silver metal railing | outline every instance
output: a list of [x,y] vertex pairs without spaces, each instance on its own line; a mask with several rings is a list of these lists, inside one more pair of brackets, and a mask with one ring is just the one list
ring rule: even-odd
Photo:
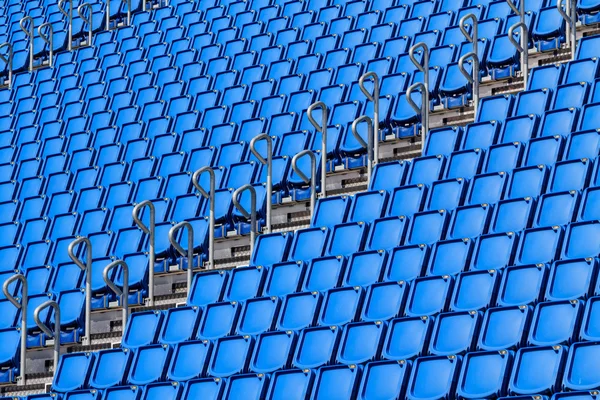
[[[85,311],[85,336],[83,339],[83,345],[91,345],[91,307],[92,285],[92,245],[90,240],[85,237],[79,237],[69,244],[67,251],[70,258],[81,270],[85,271],[86,276],[85,293],[86,300]],[[74,253],[74,248],[81,243],[85,243],[86,259],[85,265]]]
[[[57,302],[52,300],[49,300],[38,306],[34,311],[33,317],[36,324],[48,337],[52,337],[54,341],[53,358],[53,371],[56,372],[60,355],[61,335],[60,308]],[[54,333],[40,318],[40,313],[47,308],[52,308],[54,311]]]
[[[19,25],[21,29],[29,38],[29,71],[33,71],[34,51],[34,23],[33,18],[29,16],[25,16],[19,21]],[[28,29],[25,25],[28,20],[30,25]]]
[[571,50],[571,60],[574,60],[576,56],[577,39],[577,35],[576,28],[577,18],[576,1],[571,0],[567,0],[566,10],[563,9],[563,0],[557,0],[557,7],[560,14],[566,22],[566,33],[567,43]]
[[[4,282],[2,289],[5,297],[17,308],[21,310],[20,343],[20,374],[17,383],[20,387],[26,384],[26,360],[27,338],[27,316],[28,294],[28,286],[26,277],[21,274],[14,274]],[[9,287],[15,281],[21,281],[21,301],[12,294]]]
[[[514,45],[521,54],[521,67],[524,84],[524,88],[528,87],[529,72],[528,53],[528,32],[527,25],[523,22],[518,22],[510,27],[508,33],[508,38],[510,42]],[[521,44],[514,38],[515,32],[517,28],[521,28]]]
[[[49,47],[48,53],[49,61],[49,66],[51,67],[53,66],[54,48],[54,32],[53,27],[51,23],[48,22],[43,24],[38,27],[38,32],[40,37]],[[43,32],[43,28],[48,28],[49,34],[47,37]]]
[[[105,282],[118,297],[119,295],[121,299],[122,313],[122,324],[124,330],[127,325],[127,321],[129,314],[128,298],[129,294],[129,269],[127,264],[122,260],[115,260],[105,267],[103,271],[103,278]],[[119,288],[115,283],[109,276],[110,272],[117,267],[121,267],[123,272],[123,289]]]
[[[240,212],[245,218],[250,219],[251,228],[250,231],[250,254],[253,254],[257,231],[256,204],[256,190],[251,184],[247,184],[235,190],[232,196],[232,200],[234,205]],[[250,213],[245,209],[238,199],[244,191],[249,191],[251,196],[251,208]]]
[[[68,22],[68,26],[67,47],[68,51],[72,51],[72,36],[73,14],[73,0],[60,0],[57,5],[60,12],[67,18]],[[65,1],[69,1],[69,9],[67,12],[64,8],[63,5]]]
[[[266,226],[265,233],[271,233],[272,196],[272,139],[267,133],[263,133],[253,138],[250,142],[250,150],[254,155],[267,169],[267,175],[266,190],[267,194],[266,199]],[[260,141],[264,139],[267,143],[267,158],[265,159],[256,149],[256,142]]]
[[[169,240],[171,244],[182,257],[187,257],[188,262],[187,277],[187,287],[188,293],[191,289],[193,278],[193,270],[194,248],[194,234],[192,225],[188,221],[184,221],[177,224],[170,229],[168,235]],[[176,236],[177,232],[183,228],[187,228],[187,238],[188,244],[187,253],[179,243]],[[183,260],[181,260],[181,264],[183,264]]]
[[[213,170],[210,166],[206,166],[194,172],[192,179],[193,184],[200,194],[210,202],[209,215],[209,250],[208,248],[209,268],[211,269],[215,268],[214,261],[214,246],[215,240],[214,236],[215,226],[215,174]],[[205,172],[209,173],[210,181],[208,194],[199,183],[200,176]]]
[[[423,152],[425,142],[429,129],[429,50],[427,44],[420,42],[412,46],[409,50],[409,57],[418,70],[422,72],[424,76],[423,83],[419,82],[412,85],[408,88],[406,95],[408,103],[417,113],[421,113],[422,134]],[[421,97],[422,103],[421,107],[415,107],[416,105],[412,98],[412,93],[419,88],[421,89]],[[422,62],[419,62],[414,56],[418,49],[421,49],[423,54],[422,58]]]
[[[462,17],[459,23],[459,28],[467,40],[472,43],[472,51],[462,56],[459,60],[458,68],[472,86],[473,105],[475,114],[477,114],[479,104],[480,92],[480,70],[478,46],[478,22],[476,16],[471,13]],[[472,68],[471,74],[468,73],[464,67],[464,64],[467,60],[471,58]],[[466,30],[467,20],[471,20],[472,31],[472,35]]]
[[[328,111],[327,106],[323,102],[319,101],[310,105],[307,111],[307,116],[312,125],[314,126],[317,131],[322,133],[321,156],[321,197],[326,197],[326,177],[327,155],[327,133]],[[316,108],[321,108],[322,114],[322,120],[321,124],[315,120],[312,114]]]
[[[360,77],[359,84],[360,89],[369,101],[373,102],[374,111],[372,120],[374,128],[373,155],[373,164],[377,164],[379,161],[379,108],[380,87],[378,75],[374,72],[367,72]],[[373,80],[373,95],[368,91],[364,84],[366,79],[369,78]]]
[[[316,157],[312,150],[307,149],[300,152],[293,157],[291,165],[296,174],[302,179],[305,183],[310,184],[310,189],[311,193],[310,198],[310,214],[311,220],[314,213],[315,206],[316,202]],[[297,165],[298,160],[305,156],[309,156],[311,163],[311,171],[310,178],[305,175],[300,169]]]
[[[89,27],[88,32],[88,45],[92,45],[93,31],[93,9],[90,3],[83,3],[85,4],[81,4],[77,9],[77,12],[79,16],[88,26]],[[85,17],[84,10],[87,9],[89,13],[89,19]]]
[[[369,116],[363,115],[355,120],[352,124],[352,133],[361,146],[367,150],[367,171],[368,181],[367,185],[369,185],[372,175],[373,164],[374,154],[374,134],[373,121]],[[367,124],[367,142],[362,138],[358,131],[358,125],[364,122]]]
[[8,50],[7,57],[3,54],[0,54],[0,60],[1,60],[6,64],[8,72],[8,87],[9,91],[12,87],[13,63],[13,48],[12,44],[11,44],[7,42],[0,44],[0,50],[7,46]]
[[[145,234],[149,235],[149,279],[148,302],[149,307],[154,305],[154,283],[155,261],[155,206],[150,200],[144,200],[135,206],[132,212],[133,219],[136,224]],[[149,220],[150,218],[149,227],[139,218],[141,211],[144,207],[148,207],[150,212]]]

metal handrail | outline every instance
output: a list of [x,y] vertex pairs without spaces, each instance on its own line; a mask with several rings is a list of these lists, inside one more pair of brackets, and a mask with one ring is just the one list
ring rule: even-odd
[[[508,38],[510,42],[514,45],[521,54],[521,66],[524,83],[524,87],[527,88],[528,86],[529,64],[528,66],[528,30],[527,25],[523,22],[518,22],[511,26],[508,31]],[[516,41],[514,37],[515,32],[514,31],[519,28],[521,28],[521,44]]]
[[[29,71],[33,71],[34,49],[34,23],[33,18],[29,16],[25,16],[19,21],[19,25],[22,31],[26,33],[26,35],[30,38],[29,51]],[[26,21],[30,21],[30,26],[29,30],[24,25]]]
[[[429,103],[424,100],[426,96],[423,92],[427,93],[427,88],[425,84],[421,82],[417,82],[409,87],[406,93],[406,97],[407,101],[411,107],[416,113],[421,114],[421,122],[423,126],[422,138],[422,142],[425,143],[426,137],[426,133],[428,132],[428,128],[425,128],[426,123],[428,126],[429,110]],[[421,108],[416,104],[412,98],[412,93],[416,90],[421,90]],[[422,145],[422,150],[423,156],[425,150],[424,145]]]
[[[131,0],[122,0],[127,2],[127,24],[128,26],[131,25],[132,6],[132,4]],[[143,1],[145,0],[141,0]]]
[[[373,102],[374,111],[373,114],[374,138],[373,145],[373,165],[377,164],[379,161],[379,107],[380,88],[378,75],[374,72],[371,71],[364,74],[360,77],[359,82],[359,88],[369,101]],[[364,83],[367,78],[373,79],[373,94],[371,94],[364,85]]]
[[[193,269],[194,247],[194,234],[192,225],[188,221],[184,221],[177,224],[170,229],[168,235],[169,240],[171,244],[182,257],[187,257],[188,261],[187,278],[187,288],[190,292],[193,279]],[[187,253],[182,247],[177,240],[176,233],[183,228],[187,228],[188,235],[188,246]],[[183,265],[183,259],[182,262]]]
[[558,11],[565,21],[567,28],[566,33],[567,41],[570,42],[569,46],[571,49],[571,60],[574,60],[576,56],[577,36],[576,27],[576,19],[577,15],[576,10],[576,2],[572,0],[567,0],[568,4],[565,11],[563,8],[563,0],[557,0],[557,5]]
[[[78,6],[77,11],[78,14],[81,19],[89,26],[88,33],[88,45],[92,46],[93,32],[93,9],[90,3],[85,3]],[[86,7],[87,8],[90,14],[90,15],[89,19],[86,18],[83,12],[83,11]]]
[[[314,213],[315,206],[316,202],[316,157],[312,150],[306,149],[296,154],[292,159],[291,165],[296,174],[302,179],[305,183],[310,184],[311,195],[310,196],[310,208],[311,220]],[[298,160],[307,155],[311,158],[311,174],[310,178],[305,175],[297,166]]]
[[[250,254],[253,254],[255,240],[256,240],[257,229],[256,206],[256,190],[251,184],[247,184],[235,190],[232,196],[232,200],[234,205],[240,212],[245,218],[250,219],[251,223],[250,236]],[[249,212],[241,205],[238,199],[242,193],[247,190],[250,191],[251,199],[251,211]]]
[[[38,27],[38,32],[41,39],[48,45],[49,45],[49,66],[51,67],[53,66],[54,46],[53,40],[54,34],[54,32],[53,27],[51,23],[48,22],[43,24]],[[45,35],[42,31],[42,29],[48,27],[50,32],[50,33],[49,37]]]
[[[194,186],[202,196],[206,198],[210,202],[209,215],[209,247],[208,251],[209,255],[209,268],[214,269],[214,244],[215,240],[214,236],[215,226],[215,174],[211,166],[206,166],[194,172],[192,182]],[[206,192],[199,182],[200,177],[204,172],[209,172],[210,181],[209,186],[209,193]]]
[[106,0],[105,10],[106,14],[105,21],[105,30],[110,30],[110,2],[111,2],[110,0]]
[[[266,204],[266,226],[265,233],[271,233],[272,196],[272,143],[272,139],[267,133],[261,133],[253,138],[250,142],[250,150],[259,161],[260,162],[267,167],[267,176],[266,189],[267,193]],[[267,143],[267,158],[265,159],[255,148],[257,141],[265,140]]]
[[[60,307],[57,302],[53,300],[49,300],[38,306],[34,311],[33,318],[38,327],[49,337],[53,337],[54,341],[53,358],[53,371],[56,373],[60,354],[61,336]],[[40,313],[45,309],[50,307],[54,309],[54,333],[40,318]]]
[[[321,156],[321,196],[326,198],[326,177],[327,155],[327,133],[328,111],[327,106],[323,102],[319,101],[310,105],[307,111],[307,116],[312,125],[314,126],[317,131],[322,133]],[[313,111],[318,108],[322,108],[322,121],[321,125],[314,119],[312,115]]]
[[[462,17],[459,23],[459,28],[467,40],[472,43],[472,52],[460,58],[458,66],[460,71],[472,85],[472,90],[474,113],[477,114],[479,104],[480,92],[479,86],[480,82],[480,72],[478,44],[479,37],[478,36],[478,22],[477,17],[471,13]],[[472,75],[472,79],[466,76],[469,75],[463,66],[466,59],[472,57],[475,61],[473,62]],[[467,19],[470,19],[473,32],[472,35],[465,29]]]
[[[426,107],[422,107],[428,111],[429,105],[429,50],[427,45],[423,42],[418,42],[409,49],[409,57],[418,70],[424,73],[422,97],[422,102]],[[428,112],[422,113],[422,142],[424,147],[425,140],[429,130],[429,117]],[[418,62],[414,55],[419,48],[422,49],[423,54],[422,63]],[[413,107],[414,101],[412,104],[409,99],[409,104]],[[407,90],[407,100],[410,96]],[[415,86],[417,84],[413,84],[411,88]]]
[[5,42],[5,43],[0,44],[0,49],[5,48],[3,47],[8,47],[8,59],[3,55],[5,54],[0,54],[0,60],[1,60],[7,65],[8,73],[8,87],[9,91],[12,87],[13,63],[13,46],[9,42]]
[[[149,235],[149,285],[148,302],[150,306],[154,306],[154,283],[155,261],[155,207],[153,203],[147,199],[138,204],[133,208],[132,215],[133,219],[136,224],[145,234]],[[139,219],[140,212],[144,207],[148,207],[150,211],[150,227],[148,227]]]
[[[122,326],[125,327],[127,326],[127,321],[129,313],[128,299],[129,291],[129,269],[127,264],[122,260],[115,260],[105,267],[103,271],[103,277],[104,281],[111,289],[116,295],[121,297],[122,313]],[[109,276],[110,272],[115,268],[120,266],[123,270],[123,289],[119,288]]]
[[[67,251],[70,258],[81,270],[85,271],[86,277],[85,294],[86,298],[85,313],[85,336],[83,342],[84,345],[91,345],[91,308],[92,286],[92,245],[90,240],[86,237],[79,237],[69,244]],[[84,264],[73,252],[74,248],[81,243],[86,244],[86,263]]]
[[[26,385],[26,360],[27,338],[27,316],[28,294],[28,286],[26,277],[21,274],[15,274],[8,278],[3,284],[2,289],[4,295],[16,308],[21,310],[20,342],[20,374],[17,382],[19,386]],[[21,303],[9,290],[9,286],[18,279],[21,283]]]
[[[68,28],[67,47],[68,51],[72,51],[72,36],[73,14],[73,0],[59,0],[57,6],[60,12],[67,17],[68,21]],[[69,1],[69,11],[67,12],[63,7],[64,1]]]
[[[373,121],[369,116],[363,115],[355,120],[352,124],[352,133],[361,146],[367,150],[367,174],[368,180],[367,185],[369,185],[371,179],[373,166],[374,150],[374,134]],[[368,136],[368,140],[366,143],[360,135],[358,131],[358,124],[362,123],[366,121],[368,129],[367,138]]]

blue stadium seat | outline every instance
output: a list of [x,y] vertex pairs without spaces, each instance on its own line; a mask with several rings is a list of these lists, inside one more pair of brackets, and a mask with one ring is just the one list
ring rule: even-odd
[[533,222],[534,227],[561,225],[565,225],[573,221],[576,215],[579,201],[579,196],[576,190],[545,194],[540,197]]
[[158,339],[160,343],[167,344],[175,344],[183,341],[192,339],[202,314],[201,310],[195,306],[188,306],[190,307],[173,308],[166,311],[161,331]]
[[159,332],[162,325],[164,313],[158,311],[145,311],[143,312],[133,313],[128,320],[122,340],[122,347],[130,349],[135,349],[142,346],[153,344],[157,341]]
[[342,365],[325,366],[320,369],[316,377],[311,398],[324,400],[331,399],[336,397],[342,399],[350,399],[355,398],[360,380],[360,370],[353,364],[348,366]]
[[489,234],[480,236],[475,245],[471,265],[471,270],[482,270],[501,269],[507,266],[512,265],[518,240],[517,235],[513,232],[507,232],[505,233]]
[[498,202],[494,209],[489,229],[490,233],[516,232],[525,229],[530,226],[533,218],[533,214],[535,207],[535,201],[530,197],[526,197],[524,198],[520,198],[504,200]]
[[409,217],[418,212],[423,210],[428,188],[426,185],[420,184],[403,186],[394,188],[391,196],[388,215],[393,216],[405,216]]
[[358,399],[363,400],[380,397],[381,398],[393,398],[394,396],[403,397],[409,376],[411,363],[403,360],[398,362],[394,361],[376,361],[368,363],[363,371],[363,375],[358,395]]
[[327,291],[324,297],[318,320],[319,325],[326,326],[342,326],[350,322],[354,322],[359,317],[364,297],[364,290],[358,287],[346,287],[331,289]]
[[346,286],[367,286],[381,280],[387,261],[387,253],[382,250],[372,250],[352,254],[349,259],[348,265],[343,283]]
[[445,210],[441,209],[441,210],[430,211],[418,213],[412,217],[408,235],[404,244],[431,244],[443,238],[449,222],[449,215]]
[[460,142],[461,142],[462,128],[458,127],[448,127],[446,128],[440,128],[430,131],[426,139],[425,150],[426,148],[425,155],[429,156],[441,154],[441,155],[448,156],[453,152],[457,150]]
[[498,202],[503,196],[506,189],[509,178],[507,173],[501,171],[501,172],[476,175],[471,181],[465,202],[465,205],[486,204],[492,204]]
[[253,354],[250,363],[250,370],[257,373],[269,373],[278,370],[288,368],[290,363],[296,341],[296,336],[291,330],[284,332],[274,332],[264,333],[258,336],[256,342]]
[[432,246],[431,255],[429,259],[429,264],[427,270],[427,275],[454,275],[462,271],[468,266],[473,248],[473,242],[467,238],[442,241],[439,241]]
[[369,222],[375,219],[383,216],[387,208],[388,196],[389,198],[388,192],[384,190],[380,190],[376,191],[371,191],[359,193],[354,196],[351,209],[348,218],[348,222],[357,222],[361,221],[365,222]]
[[405,316],[430,316],[444,311],[448,308],[449,302],[449,293],[451,293],[453,287],[454,279],[450,276],[437,276],[417,278],[411,284],[405,311]]
[[502,279],[497,298],[497,305],[502,306],[529,304],[535,303],[541,300],[546,283],[548,274],[548,267],[544,264],[515,266],[506,268],[503,272]]
[[382,321],[402,315],[408,292],[408,286],[404,281],[398,282],[389,282],[377,283],[370,286],[367,292],[361,316],[362,321]]
[[447,169],[445,174],[446,178],[452,178],[459,179],[457,178],[469,179],[480,172],[483,160],[484,160],[484,153],[479,149],[470,149],[452,153],[450,157]]
[[594,150],[597,149],[600,144],[598,141],[598,132],[594,130],[578,132],[572,134],[569,136],[564,158],[566,160],[572,160],[586,158],[594,158],[598,152]]
[[594,388],[598,381],[598,376],[596,372],[593,368],[589,368],[589,362],[594,359],[598,345],[597,343],[587,343],[576,343],[571,346],[568,358],[566,363],[563,381],[563,388],[570,390],[586,390]]
[[529,197],[534,197],[544,193],[547,184],[549,172],[547,167],[543,165],[538,165],[536,166],[519,168],[514,170],[511,175],[511,179],[506,192],[505,197],[511,199]]
[[438,155],[435,156],[423,157],[413,160],[407,179],[407,184],[421,184],[428,185],[441,178],[445,163],[445,157]]
[[550,136],[533,139],[528,143],[525,151],[525,155],[522,164],[524,167],[544,164],[551,165],[555,163],[562,155],[564,144],[563,138],[559,135],[553,135],[555,136]]
[[494,270],[489,271],[474,271],[464,272],[457,275],[454,289],[450,305],[450,311],[466,311],[486,309],[494,304],[500,281],[500,274]]
[[580,320],[583,312],[583,302],[576,300],[560,300],[562,301],[544,302],[537,304],[534,313],[528,339],[529,345],[535,345],[539,346],[563,344],[569,344],[573,342],[578,330],[578,320]]
[[263,295],[268,296],[283,296],[288,294],[297,292],[303,282],[306,271],[306,266],[304,262],[298,261],[296,262],[287,262],[275,264],[269,268],[268,274],[263,289]]
[[[509,384],[509,389],[512,394],[518,394],[549,393],[559,387],[561,375],[560,372],[564,366],[567,354],[567,349],[562,346],[553,346],[549,347],[541,347],[523,348],[517,351]],[[532,362],[536,367],[532,368]]]
[[551,263],[558,258],[560,250],[560,245],[563,240],[563,229],[559,226],[552,226],[541,228],[533,228],[525,230],[521,233],[519,246],[515,258],[515,264],[532,264]]
[[456,384],[460,370],[460,358],[456,356],[452,355],[450,356],[439,356],[423,357],[416,359],[413,365],[412,371],[407,390],[407,398],[413,400],[430,398],[434,397],[439,398],[446,398],[450,396],[455,392]]
[[229,275],[223,271],[214,271],[195,275],[188,296],[188,305],[201,307],[213,302],[217,302],[221,300],[226,286]]
[[570,224],[565,235],[565,239],[562,251],[562,258],[571,258],[592,257],[597,253],[597,249],[600,244],[594,239],[596,230],[600,228],[600,226],[595,222],[581,222]]
[[197,327],[196,339],[208,339],[212,340],[233,334],[236,326],[241,308],[237,302],[225,302],[214,303],[207,305],[202,317]]
[[482,317],[481,313],[474,311],[466,311],[464,312],[458,312],[442,313],[436,318],[429,347],[429,353],[433,355],[456,355],[472,351],[475,347]]
[[315,368],[320,366],[327,365],[333,362],[340,338],[340,329],[334,326],[330,327],[317,327],[304,329],[300,335],[298,341],[293,359],[293,365],[297,368]]
[[318,314],[322,299],[318,292],[303,292],[287,295],[284,299],[282,303],[281,309],[277,323],[277,330],[299,330],[316,324],[316,319]]
[[132,352],[127,349],[114,349],[112,350],[104,350],[97,353],[94,366],[89,381],[89,386],[96,389],[103,389],[124,384],[126,376],[132,357]]
[[[52,390],[60,393],[64,393],[84,388],[87,386],[95,360],[95,354],[91,353],[72,353],[63,355],[60,359],[52,385]],[[4,338],[8,338],[6,334]]]
[[361,251],[364,247],[368,232],[368,225],[361,221],[357,222],[350,222],[343,224],[336,225],[333,229],[326,253],[329,255],[349,255],[354,252]]
[[501,396],[506,394],[506,389],[508,384],[509,372],[512,365],[513,356],[512,352],[502,350],[496,351],[469,353],[463,358],[461,371],[457,386],[457,392],[459,396],[467,398],[494,396]]
[[489,351],[495,351],[520,347],[525,344],[527,330],[531,319],[532,309],[526,306],[511,306],[505,307],[489,308],[485,313],[481,327],[481,330],[477,345],[478,349]]
[[365,246],[365,250],[388,250],[401,244],[404,240],[408,223],[407,219],[403,215],[398,217],[393,217],[381,218],[373,221]]
[[345,222],[348,215],[350,206],[352,202],[352,198],[347,196],[336,196],[320,199],[317,202],[311,223],[313,227],[331,227]]
[[314,374],[309,370],[303,371],[295,369],[288,370],[276,371],[271,376],[271,384],[266,398],[270,400],[291,399],[297,400],[308,397],[314,378]]
[[249,336],[232,336],[223,338],[216,340],[208,368],[208,373],[215,377],[225,377],[245,372],[247,368],[250,356],[254,343],[254,339]]
[[266,269],[261,266],[248,266],[234,269],[231,274],[223,299],[227,301],[243,301],[255,297],[261,292],[266,276]]
[[447,239],[451,239],[472,238],[481,235],[484,231],[488,229],[489,221],[492,214],[490,206],[484,203],[459,207],[452,213],[452,217],[450,221],[446,236]]
[[236,332],[241,335],[254,335],[274,329],[275,322],[279,309],[280,303],[278,297],[258,297],[256,298],[250,299],[245,302],[238,321]]
[[[270,265],[275,263],[285,261],[287,258],[293,236],[284,232],[282,233],[275,233],[266,235],[262,235],[257,238],[256,247],[255,245],[256,250],[252,256],[251,263],[253,265]],[[278,249],[278,252],[273,250]]]
[[593,275],[597,269],[597,260],[592,258],[584,258],[586,259],[565,260],[557,261],[551,266],[545,297],[548,300],[552,300],[585,299],[593,295],[594,289]]
[[412,245],[401,247],[397,247],[391,250],[387,269],[384,276],[384,280],[389,281],[399,281],[410,280],[423,275],[426,267],[429,255],[429,249],[427,245],[422,244],[418,245]]
[[338,363],[349,364],[362,363],[372,361],[377,358],[385,333],[386,326],[379,320],[374,322],[362,322],[352,323],[345,326],[340,342],[337,358]]

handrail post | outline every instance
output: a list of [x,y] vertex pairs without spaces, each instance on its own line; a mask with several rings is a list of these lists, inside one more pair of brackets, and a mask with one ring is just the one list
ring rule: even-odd
[[[53,58],[54,54],[53,45],[53,40],[54,34],[53,27],[51,23],[48,22],[43,24],[38,27],[38,32],[40,37],[45,43],[49,45],[49,66],[52,67],[53,65]],[[49,37],[45,35],[42,30],[46,27],[50,28],[49,29],[50,33]]]
[[[57,302],[52,300],[49,300],[38,306],[34,311],[33,318],[37,325],[45,334],[54,339],[53,362],[53,370],[56,374],[60,354],[61,336],[60,308]],[[40,313],[47,308],[53,308],[54,312],[54,333],[40,318]]]
[[[187,278],[187,285],[188,293],[191,289],[193,278],[194,236],[193,227],[188,221],[184,221],[177,224],[170,229],[168,235],[169,240],[171,244],[182,257],[187,256],[188,261]],[[186,252],[177,241],[176,233],[183,228],[187,228],[187,234],[188,244],[187,255]]]
[[[368,160],[367,165],[368,185],[371,179],[372,173],[374,153],[373,149],[374,145],[373,125],[374,125],[373,121],[369,116],[363,115],[355,120],[352,124],[352,133],[361,146],[367,150],[367,158]],[[358,124],[362,123],[366,121],[368,129],[367,138],[368,136],[368,142],[365,142],[358,132]]]
[[[72,36],[73,14],[73,0],[59,0],[58,4],[58,8],[61,13],[67,17],[69,26],[68,28],[67,47],[68,51],[72,51]],[[69,1],[69,11],[67,12],[62,6],[64,1]]]
[[[409,50],[409,56],[414,65],[416,66],[419,71],[423,72],[424,76],[422,95],[422,105],[421,109],[426,111],[422,113],[422,142],[424,148],[425,139],[429,130],[429,115],[428,111],[429,107],[429,50],[427,44],[420,42],[412,46]],[[414,55],[418,48],[421,48],[423,52],[423,56],[422,63],[417,61]],[[413,84],[409,89],[413,88],[417,84]],[[407,90],[407,100],[410,96]],[[410,105],[413,106],[414,102]],[[409,99],[409,105],[411,102]]]
[[[192,179],[193,184],[200,194],[210,202],[209,215],[209,247],[208,251],[209,255],[209,269],[215,269],[214,260],[214,244],[215,240],[214,236],[215,226],[215,174],[211,166],[206,166],[194,172]],[[210,180],[208,193],[206,192],[199,182],[200,177],[205,172],[209,173]]]
[[[240,212],[245,218],[249,218],[251,222],[250,239],[250,254],[253,254],[257,230],[256,205],[256,190],[251,184],[247,184],[235,190],[232,196],[232,200],[234,205]],[[250,191],[251,199],[251,209],[250,213],[239,203],[238,197],[246,190]]]
[[[310,214],[312,219],[312,215],[313,217],[316,201],[316,157],[312,150],[307,149],[300,152],[293,157],[291,164],[292,168],[295,172],[305,183],[310,184],[311,195],[310,196]],[[311,161],[311,174],[310,178],[305,175],[297,166],[298,160],[306,155],[310,157]]]
[[105,10],[106,14],[105,21],[105,30],[110,30],[110,0],[104,0],[106,1]]
[[[30,40],[29,49],[29,71],[33,71],[34,49],[34,23],[33,18],[29,16],[25,16],[19,21],[19,25],[22,31],[26,33]],[[24,25],[26,20],[30,22],[30,26],[29,31]]]
[[[267,176],[266,189],[267,193],[266,206],[266,233],[271,233],[272,196],[272,139],[267,133],[261,133],[253,138],[250,142],[250,150],[259,161],[260,162],[267,167]],[[261,140],[265,140],[267,143],[267,158],[265,159],[256,149],[256,142]]]
[[[81,270],[85,271],[86,276],[85,297],[86,295],[85,316],[85,336],[83,342],[84,345],[91,345],[91,308],[92,286],[92,245],[90,240],[85,237],[79,237],[69,244],[67,251],[70,258]],[[86,264],[82,263],[80,259],[74,254],[75,247],[81,243],[85,243],[86,247]]]
[[[427,90],[426,86],[421,82],[417,82],[409,87],[406,93],[406,97],[407,101],[413,110],[417,113],[421,113],[421,122],[423,126],[422,139],[422,143],[425,143],[426,135],[429,129],[425,129],[426,124],[428,127],[429,109],[429,105],[425,101],[423,92],[426,92]],[[422,95],[421,102],[422,103],[420,108],[414,101],[412,98],[412,93],[416,90],[420,90]],[[422,145],[422,152],[426,151],[425,150],[424,145]]]
[[[136,224],[145,234],[149,235],[149,289],[148,302],[150,306],[154,306],[154,283],[155,261],[155,206],[150,200],[144,200],[135,206],[132,213],[133,220]],[[140,212],[144,207],[148,207],[150,211],[150,227],[148,227],[139,219]]]
[[122,0],[127,2],[127,25],[130,26],[131,24],[131,17],[132,13],[131,0]]
[[[368,100],[373,102],[374,111],[372,120],[374,128],[373,155],[373,164],[376,165],[379,161],[379,106],[380,88],[378,75],[374,72],[367,72],[360,77],[359,82],[359,87],[363,94],[366,96]],[[367,78],[373,78],[373,94],[371,94],[364,85],[364,83]]]
[[[319,101],[310,105],[307,111],[307,116],[312,125],[314,126],[317,131],[322,133],[321,158],[321,197],[326,197],[326,178],[327,154],[327,133],[328,111],[327,106],[323,102]],[[320,125],[313,117],[312,114],[316,108],[321,108],[322,112],[322,121]]]
[[[122,260],[115,260],[105,267],[103,271],[103,278],[105,282],[117,295],[121,297],[122,311],[122,324],[124,330],[127,325],[127,321],[129,313],[128,301],[129,289],[129,272],[128,265]],[[120,266],[123,271],[123,289],[121,289],[110,279],[109,274],[113,269]]]
[[8,59],[2,54],[0,54],[0,60],[1,60],[7,65],[8,73],[8,88],[10,91],[12,87],[13,63],[13,49],[12,44],[8,43],[10,42],[6,42],[1,44],[0,45],[0,49],[5,48],[3,47],[8,47]]
[[[28,286],[26,277],[21,274],[14,274],[3,283],[2,290],[4,295],[16,308],[21,310],[20,343],[20,375],[18,379],[18,385],[22,386],[26,384],[26,360],[27,338],[27,316],[28,294]],[[13,282],[18,280],[21,282],[21,302],[11,293],[9,287]]]
[[557,5],[558,11],[563,18],[566,22],[567,32],[566,30],[567,43],[571,50],[571,60],[574,60],[576,55],[577,38],[576,25],[576,3],[571,0],[567,0],[568,4],[566,7],[566,12],[563,8],[563,0],[557,0]]
[[[479,90],[480,82],[478,40],[478,22],[476,16],[471,13],[462,17],[459,24],[460,30],[468,41],[472,43],[472,51],[468,55],[469,57],[462,56],[461,59],[472,57],[474,61],[472,71],[472,80],[467,79],[472,85],[473,106],[475,114],[477,114],[479,103],[480,88]],[[473,31],[471,36],[465,28],[466,22],[470,18]],[[466,77],[464,68],[461,66],[465,63],[463,59],[462,64],[459,59],[459,68],[462,74]]]
[[[528,75],[529,71],[528,58],[528,32],[526,24],[523,22],[518,22],[510,27],[508,33],[508,38],[510,42],[514,45],[521,54],[521,66],[524,83],[524,87],[527,88],[528,86]],[[521,42],[525,42],[525,45],[519,44],[514,38],[515,30],[521,27]]]
[[[93,9],[90,3],[85,3],[78,6],[77,11],[78,14],[81,19],[89,26],[88,33],[88,45],[90,46],[92,45],[93,31]],[[87,8],[90,14],[90,18],[88,20],[83,13],[83,9]]]

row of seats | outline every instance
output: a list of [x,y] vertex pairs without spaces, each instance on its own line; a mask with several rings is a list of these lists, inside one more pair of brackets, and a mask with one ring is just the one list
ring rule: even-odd
[[[600,379],[595,369],[586,368],[588,362],[598,355],[598,345],[594,343],[576,343],[570,348],[562,346],[546,346],[520,349],[515,353],[506,350],[470,353],[463,357],[454,355],[417,358],[413,363],[405,361],[376,361],[365,364],[364,369],[354,364],[324,366],[317,370],[312,398],[323,399],[377,398],[381,396],[398,395],[413,399],[459,396],[487,396],[547,394],[562,386],[566,389],[577,390],[593,389]],[[179,374],[197,375],[200,367],[187,357],[180,367],[169,367],[168,360],[182,358],[180,347],[171,354],[170,348],[154,346],[132,354],[123,350],[102,351],[96,355],[76,353],[63,357],[54,387],[58,391],[71,391],[83,386],[89,381],[98,388],[106,388],[103,399],[113,399],[114,393],[125,389],[111,387],[123,383],[130,362],[132,362],[128,380],[145,384]],[[272,375],[270,385],[264,374],[238,375],[228,380],[225,398],[263,398],[270,386],[270,395],[265,398],[288,398],[293,393],[294,398],[303,398],[310,389],[314,371],[285,369]],[[250,338],[234,337],[216,344],[208,368],[246,371],[239,357],[226,363],[224,356],[252,354],[253,344],[256,352],[268,354],[264,358],[254,354],[251,363],[270,362],[286,368],[285,351],[265,350],[271,341],[287,350],[294,337],[285,333],[262,336],[255,344]],[[354,354],[368,359],[374,342],[379,339],[385,327],[372,323],[356,324],[342,334],[327,328],[318,332],[323,348],[331,347],[331,342],[343,336],[342,341],[349,342],[358,339],[370,339],[371,344],[344,350],[341,354]],[[162,391],[150,384],[144,392],[147,397],[149,391],[153,396],[143,398],[180,398],[182,388],[170,383],[162,385]],[[190,380],[183,390],[188,392],[182,398],[192,398],[189,392],[193,387],[195,396],[207,392],[196,391],[204,385],[215,391],[215,380]],[[201,342],[190,342],[185,351],[206,359],[210,350]],[[141,361],[154,362],[151,366],[137,367]],[[558,371],[564,367],[566,371],[564,380]],[[303,345],[307,339],[300,337],[298,342]],[[164,391],[170,392],[167,397],[159,396]]]

